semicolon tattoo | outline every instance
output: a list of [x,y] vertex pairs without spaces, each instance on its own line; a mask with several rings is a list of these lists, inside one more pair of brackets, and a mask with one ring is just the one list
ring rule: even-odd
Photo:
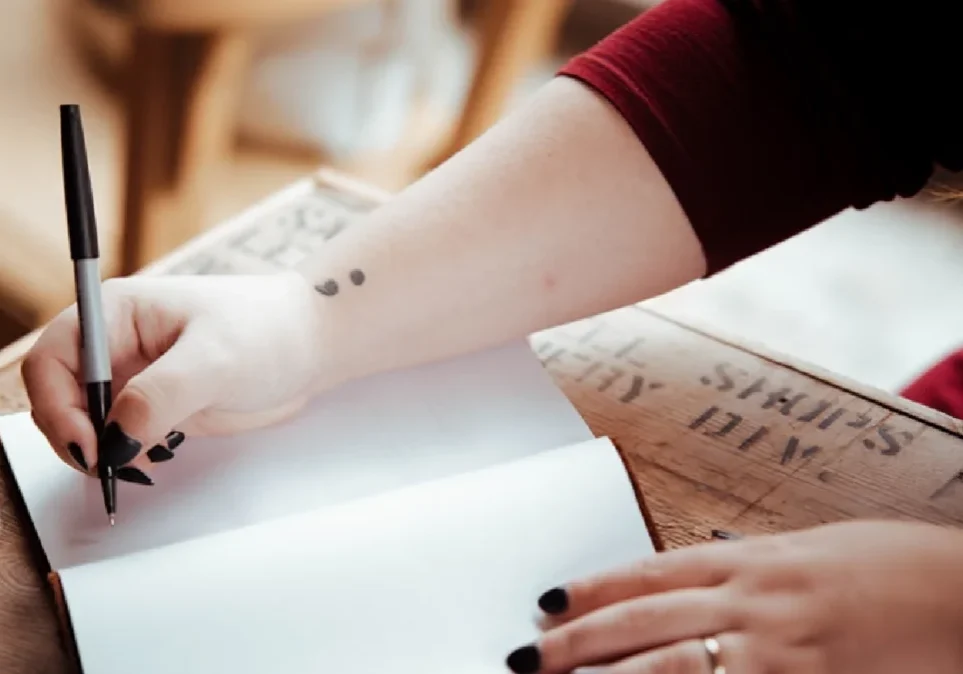
[[[317,292],[325,296],[331,297],[337,295],[340,289],[338,282],[334,278],[330,278],[313,286]],[[354,269],[349,272],[349,279],[353,285],[360,286],[366,281],[366,275],[361,269]]]
[[327,279],[327,280],[314,286],[316,291],[325,296],[333,296],[337,294],[339,290],[339,287],[337,283],[334,279]]

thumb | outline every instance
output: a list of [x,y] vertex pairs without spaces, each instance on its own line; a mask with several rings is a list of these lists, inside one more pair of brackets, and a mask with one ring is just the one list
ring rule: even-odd
[[166,353],[128,381],[114,400],[107,424],[100,439],[100,449],[103,461],[117,469],[130,463],[187,419],[211,405],[216,399],[223,382],[220,365],[224,360],[212,355],[205,339],[192,338],[189,328]]

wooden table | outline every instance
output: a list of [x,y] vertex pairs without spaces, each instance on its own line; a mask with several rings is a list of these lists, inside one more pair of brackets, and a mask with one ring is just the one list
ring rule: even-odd
[[[762,351],[672,321],[640,306],[628,308],[532,336],[533,349],[597,434],[610,436],[619,446],[666,548],[704,540],[715,527],[746,533],[777,532],[855,517],[884,517],[952,524],[963,523],[963,429],[958,421]],[[267,273],[291,265],[335,235],[384,196],[322,172],[285,191],[147,269],[144,273]],[[42,576],[29,562],[26,540],[11,503],[9,477],[4,475],[0,492],[0,670],[6,674],[70,671],[59,641],[53,605]],[[0,413],[27,409],[17,362],[30,343],[29,338],[0,352]]]

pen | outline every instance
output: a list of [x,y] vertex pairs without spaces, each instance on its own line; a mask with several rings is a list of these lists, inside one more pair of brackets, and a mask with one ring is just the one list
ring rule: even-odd
[[[70,253],[73,263],[80,332],[81,358],[89,415],[98,439],[102,434],[110,408],[112,375],[105,320],[102,306],[98,240],[90,177],[80,111],[78,105],[60,105],[60,120],[63,178]],[[98,472],[109,522],[114,526],[116,509],[116,470],[103,460],[98,443]]]

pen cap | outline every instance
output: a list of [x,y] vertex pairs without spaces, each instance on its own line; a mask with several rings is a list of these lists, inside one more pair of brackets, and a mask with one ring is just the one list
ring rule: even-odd
[[92,191],[87,158],[86,148],[79,107],[78,105],[60,105],[60,124],[64,191],[71,258],[75,260],[84,259],[93,259],[99,257],[98,241]]

